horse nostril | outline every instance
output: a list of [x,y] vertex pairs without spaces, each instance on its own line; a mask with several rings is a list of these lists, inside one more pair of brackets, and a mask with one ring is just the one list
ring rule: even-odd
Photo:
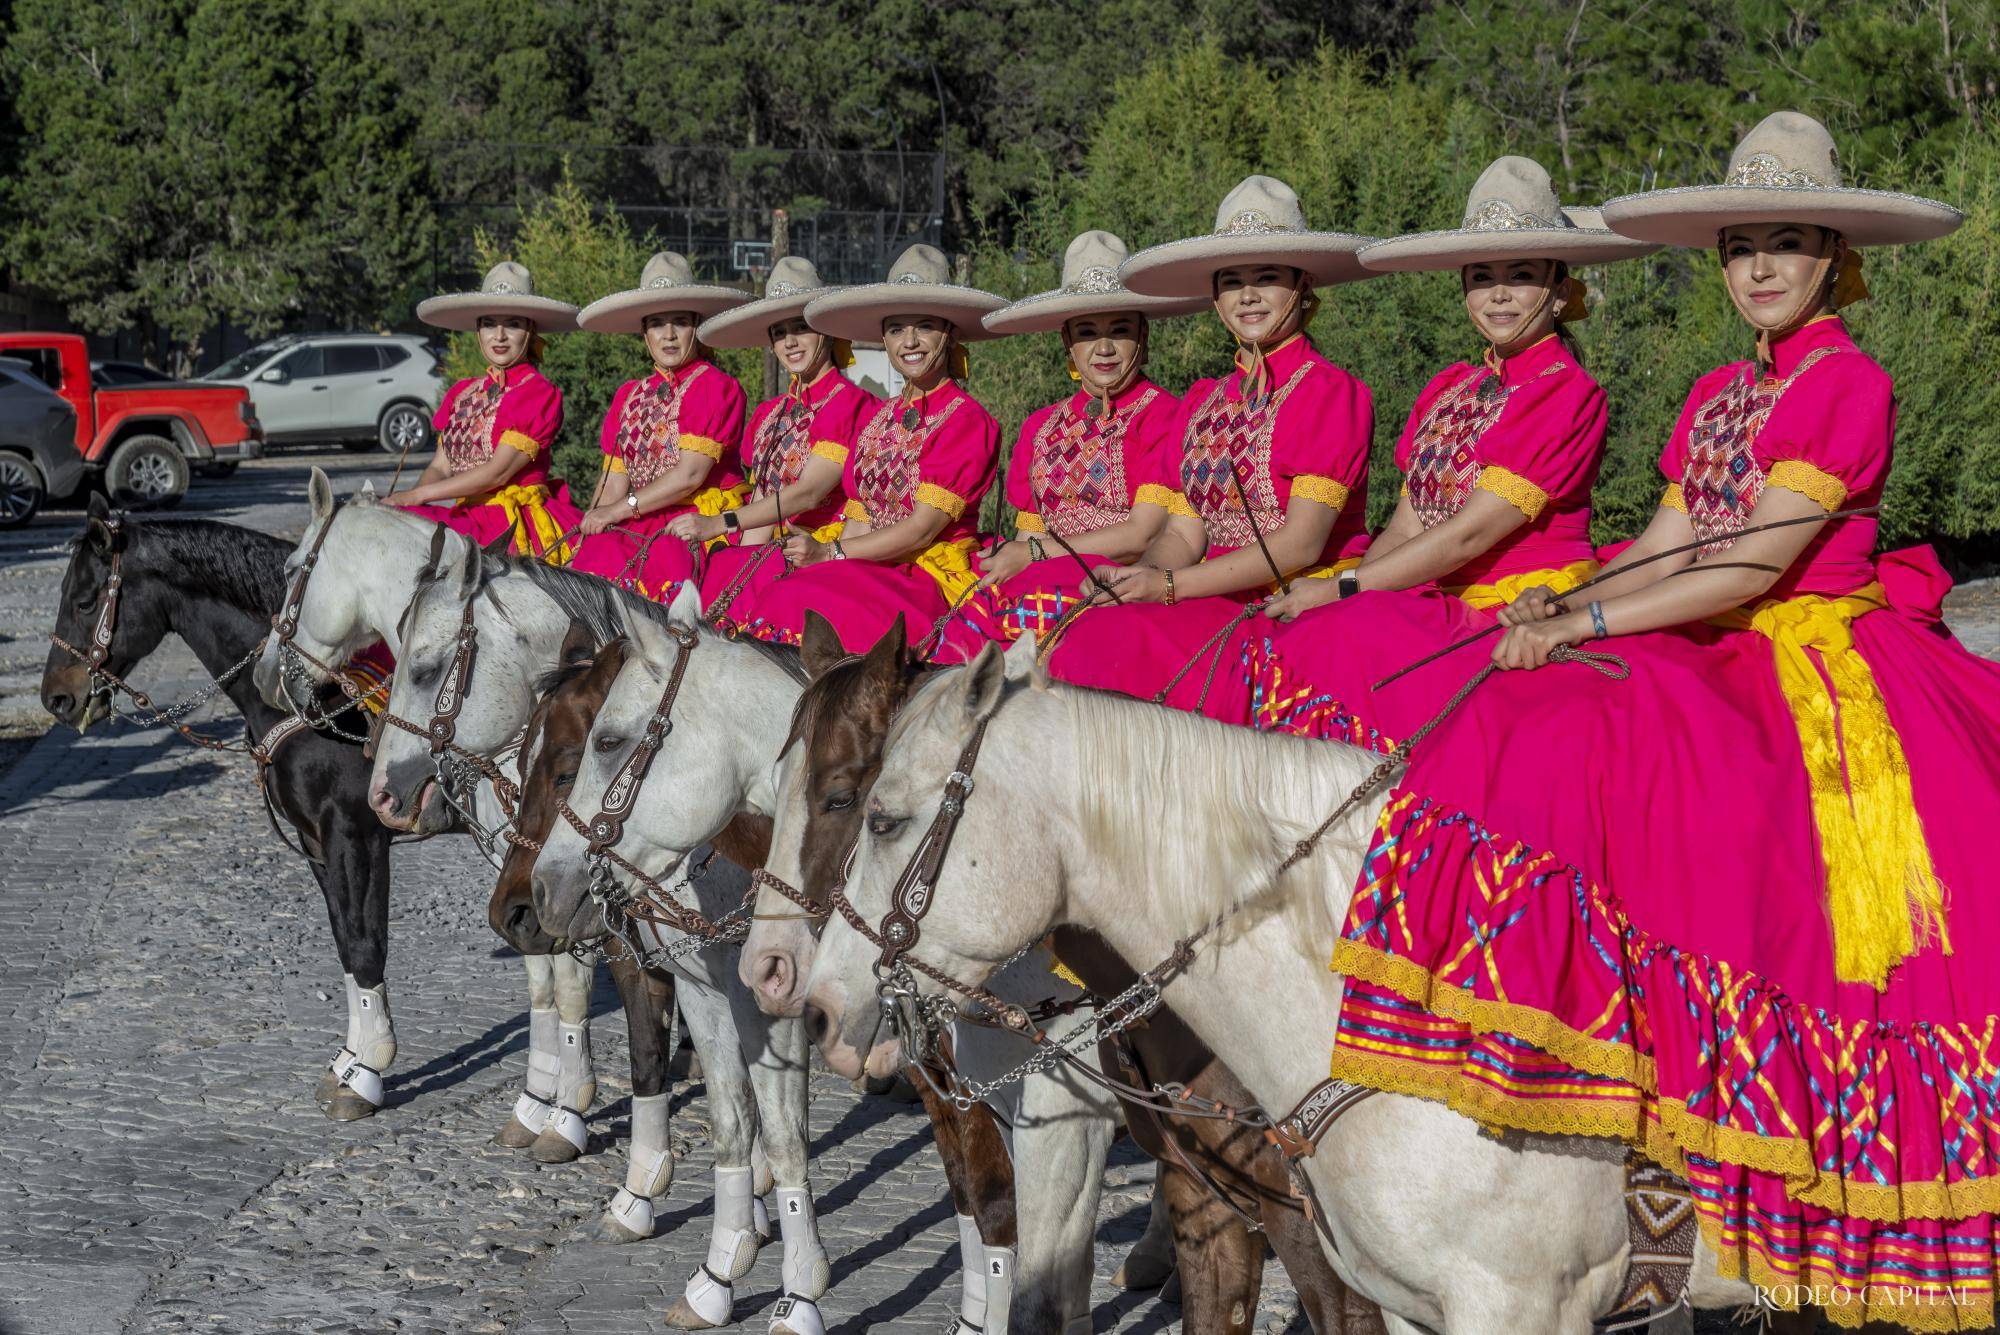
[[58,719],[68,720],[74,708],[74,697],[66,693],[55,693],[48,696],[45,701],[46,711]]
[[809,1004],[803,1011],[804,1024],[810,1040],[817,1045],[824,1046],[831,1033],[831,1021],[827,1013]]
[[758,991],[775,1000],[784,1000],[791,992],[792,972],[789,961],[783,954],[773,953],[761,957],[757,965],[755,986]]
[[370,806],[378,815],[387,816],[396,814],[398,803],[394,794],[385,787],[377,787],[370,794]]

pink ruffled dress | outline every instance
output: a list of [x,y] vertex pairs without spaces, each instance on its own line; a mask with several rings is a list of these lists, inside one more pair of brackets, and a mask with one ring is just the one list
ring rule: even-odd
[[1470,646],[1373,691],[1373,682],[1491,624],[1497,609],[1537,584],[1563,591],[1596,572],[1589,535],[1590,498],[1602,456],[1606,422],[1605,393],[1554,334],[1502,363],[1497,376],[1483,365],[1458,363],[1437,376],[1420,395],[1396,450],[1409,504],[1428,530],[1457,514],[1477,490],[1490,491],[1518,507],[1527,521],[1440,583],[1400,591],[1372,591],[1312,609],[1289,624],[1253,620],[1241,669],[1248,683],[1243,721],[1264,729],[1388,750],[1424,723],[1489,656],[1491,642]]
[[919,641],[976,580],[971,564],[979,508],[994,479],[1000,427],[990,412],[949,379],[918,401],[919,421],[907,429],[900,419],[906,405],[892,401],[877,407],[848,458],[843,478],[845,522],[861,521],[878,531],[909,517],[919,503],[941,511],[948,517],[943,529],[926,549],[900,561],[827,560],[780,576],[732,609],[731,618],[747,633],[772,642],[800,644],[807,610],[826,616],[850,652],[865,652],[902,616],[912,642]]
[[[1005,494],[1017,511],[1016,528],[1020,535],[1053,533],[1069,541],[1126,520],[1138,503],[1166,506],[1172,494],[1166,486],[1146,480],[1158,473],[1160,452],[1174,448],[1179,400],[1142,377],[1113,400],[1108,418],[1091,417],[1092,396],[1082,391],[1036,411],[1025,421],[1008,465]],[[1028,565],[1009,580],[976,592],[949,625],[936,658],[945,662],[970,661],[987,642],[1010,643],[1023,634],[1046,635],[1077,605],[1085,570],[1053,541],[1043,544],[1050,556]],[[1085,555],[1088,565],[1107,564],[1108,557]]]
[[[1245,547],[1280,528],[1294,493],[1324,503],[1339,513],[1317,564],[1300,575],[1338,571],[1357,561],[1366,547],[1365,490],[1373,405],[1365,384],[1324,358],[1303,335],[1267,355],[1270,390],[1262,404],[1248,404],[1243,395],[1244,371],[1196,382],[1181,402],[1173,432],[1181,449],[1162,451],[1151,481],[1170,493],[1170,513],[1200,518],[1206,531],[1206,560]],[[1223,719],[1245,717],[1240,663],[1249,627],[1237,621],[1247,605],[1272,591],[1262,584],[1231,595],[1182,599],[1173,604],[1118,604],[1096,607],[1072,621],[1048,659],[1051,674],[1071,683],[1163,700],[1174,708],[1201,709]],[[1233,462],[1251,506],[1247,514],[1230,469]]]
[[661,532],[672,518],[685,513],[716,514],[741,502],[744,482],[738,457],[746,397],[736,378],[712,364],[698,359],[664,375],[657,370],[643,379],[627,382],[617,391],[602,425],[601,442],[609,471],[626,473],[632,493],[649,485],[674,468],[687,450],[714,461],[702,487],[686,499],[647,514],[621,519],[616,526],[582,540],[571,568],[599,575],[656,601],[669,601],[696,569],[690,545]]
[[581,517],[566,495],[553,491],[549,484],[551,449],[562,423],[562,392],[533,365],[523,360],[501,373],[491,372],[457,382],[447,393],[431,423],[452,475],[459,475],[485,464],[500,447],[519,451],[531,460],[503,487],[452,502],[406,507],[410,511],[463,533],[484,546],[511,532],[510,551],[517,555],[534,554],[562,564],[573,548],[560,540]]
[[[789,393],[759,404],[752,417],[747,458],[752,479],[751,501],[795,484],[811,458],[817,455],[843,467],[864,425],[879,406],[879,400],[831,367],[795,398]],[[712,613],[721,599],[728,597],[721,614],[727,617],[740,601],[747,607],[755,592],[785,574],[781,540],[744,545],[735,534],[724,544],[710,546],[702,579],[702,605]],[[783,515],[787,530],[837,533],[844,495],[837,485],[818,505],[802,513]]]
[[[1991,1324],[2000,1184],[2000,976],[1988,951],[2000,938],[2000,877],[1984,838],[2000,828],[2000,668],[1965,651],[1938,619],[1947,580],[1927,547],[1875,557],[1876,520],[1860,515],[1830,520],[1741,630],[1703,627],[1605,640],[1631,667],[1623,682],[1570,663],[1496,676],[1422,746],[1382,816],[1332,961],[1349,978],[1331,1069],[1347,1080],[1442,1101],[1489,1124],[1621,1138],[1686,1176],[1723,1270],[1768,1286],[1817,1285],[1835,1320],[1884,1319],[1935,1331]],[[1877,503],[1890,467],[1896,410],[1892,382],[1832,318],[1778,341],[1771,375],[1739,362],[1698,381],[1663,458],[1668,505],[1686,510],[1696,537],[1724,551],[1768,484],[1799,492],[1833,510]],[[1921,924],[1876,983],[1854,965],[1880,937],[1856,926],[1877,905],[1898,929]],[[1926,877],[1942,894],[1942,929],[1923,930]]]

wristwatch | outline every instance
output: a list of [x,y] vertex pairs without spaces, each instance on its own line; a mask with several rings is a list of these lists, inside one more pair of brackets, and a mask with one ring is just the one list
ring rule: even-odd
[[639,503],[636,491],[632,491],[627,493],[624,499],[625,503],[632,512],[636,514],[639,510]]
[[1340,600],[1344,600],[1352,596],[1360,591],[1359,587],[1358,570],[1350,569],[1339,574],[1337,578],[1337,595]]
[[1045,559],[1044,551],[1038,537],[1029,534],[1027,542],[1031,560],[1035,562],[1039,562]]
[[847,559],[847,555],[844,550],[841,543],[838,539],[834,539],[830,544],[830,548],[833,555],[834,559],[841,560]]
[[725,529],[732,532],[740,530],[741,526],[740,516],[736,510],[724,510],[721,515],[721,520]]

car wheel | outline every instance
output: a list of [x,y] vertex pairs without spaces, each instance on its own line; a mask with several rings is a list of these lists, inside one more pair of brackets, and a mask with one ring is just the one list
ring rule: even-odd
[[240,465],[240,461],[203,462],[195,467],[199,476],[209,479],[225,479],[235,475]]
[[17,528],[29,522],[39,510],[45,498],[45,487],[39,470],[31,461],[19,455],[0,452],[0,529]]
[[398,403],[390,406],[383,414],[378,425],[378,444],[383,451],[400,456],[423,446],[429,433],[429,418],[418,404]]
[[168,508],[177,505],[186,492],[190,475],[187,463],[172,442],[160,436],[142,435],[129,438],[114,450],[106,471],[106,487],[114,504],[134,508]]

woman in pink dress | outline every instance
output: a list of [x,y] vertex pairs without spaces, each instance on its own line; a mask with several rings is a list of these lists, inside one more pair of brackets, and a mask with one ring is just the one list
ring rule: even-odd
[[707,544],[708,556],[702,579],[702,605],[711,619],[726,619],[735,602],[786,573],[781,540],[795,528],[825,539],[837,535],[842,503],[841,478],[850,450],[879,402],[841,373],[853,361],[850,345],[812,330],[802,318],[807,303],[831,290],[808,259],[792,256],[779,259],[771,270],[764,297],[708,319],[698,331],[704,345],[719,348],[769,347],[788,381],[784,394],[760,404],[752,415],[745,457],[753,487],[745,504],[718,514],[686,513],[669,522],[668,531],[676,539]]
[[965,371],[962,342],[987,336],[980,319],[1005,304],[1004,299],[951,282],[949,262],[936,248],[919,244],[904,251],[883,283],[851,287],[818,297],[804,308],[807,324],[828,337],[850,341],[880,339],[906,384],[899,396],[873,412],[843,467],[843,528],[826,539],[795,531],[784,544],[791,571],[734,603],[729,619],[748,633],[774,642],[800,643],[807,610],[826,616],[849,651],[864,652],[901,617],[913,642],[922,640],[977,581],[971,565],[979,507],[992,482],[998,450],[999,423],[958,384]]
[[1314,288],[1365,277],[1355,255],[1371,238],[1309,230],[1292,189],[1269,177],[1251,176],[1224,197],[1213,234],[1154,247],[1128,259],[1119,275],[1134,293],[1209,300],[1238,345],[1235,368],[1226,378],[1196,382],[1183,399],[1171,435],[1180,447],[1162,452],[1148,481],[1168,492],[1168,524],[1133,566],[1100,565],[1083,591],[1093,606],[1068,621],[1048,661],[1051,674],[1071,682],[1241,718],[1214,688],[1233,678],[1251,608],[1281,582],[1348,569],[1365,549],[1365,481],[1373,407],[1365,385],[1321,356],[1304,331],[1318,305]]
[[1602,455],[1606,420],[1605,397],[1561,327],[1585,316],[1583,287],[1568,266],[1635,256],[1657,248],[1605,230],[1592,211],[1564,211],[1543,167],[1527,158],[1500,157],[1474,182],[1460,228],[1391,238],[1361,251],[1362,266],[1377,272],[1456,271],[1471,323],[1486,345],[1477,363],[1458,362],[1438,375],[1420,394],[1395,452],[1405,482],[1395,513],[1356,569],[1333,580],[1304,581],[1267,605],[1247,641],[1245,718],[1257,727],[1389,750],[1433,714],[1470,673],[1451,656],[1373,692],[1372,682],[1476,631],[1524,589],[1540,585],[1562,592],[1597,571],[1589,533],[1591,492]]
[[654,370],[645,378],[625,383],[614,396],[600,432],[606,472],[592,508],[581,517],[582,540],[571,568],[605,577],[648,598],[666,602],[695,572],[694,547],[665,530],[672,519],[685,514],[716,514],[741,502],[744,482],[738,457],[746,396],[734,377],[714,364],[696,333],[699,321],[746,302],[746,294],[731,287],[697,283],[684,256],[662,251],[646,262],[638,288],[604,297],[580,312],[578,326],[596,333],[642,333]]
[[[1853,247],[1923,241],[1958,226],[1957,210],[1907,195],[1843,187],[1831,136],[1809,117],[1780,111],[1738,145],[1723,185],[1651,192],[1607,203],[1608,225],[1640,240],[1718,249],[1728,294],[1756,336],[1757,355],[1698,380],[1661,459],[1668,488],[1653,522],[1581,604],[1552,609],[1535,589],[1508,608],[1496,663],[1525,670],[1587,643],[1630,666],[1622,681],[1577,663],[1499,674],[1422,746],[1385,811],[1332,961],[1350,979],[1332,1059],[1336,1076],[1440,1100],[1494,1125],[1617,1137],[1685,1176],[1724,1274],[1747,1276],[1777,1300],[1819,1301],[1844,1325],[1872,1317],[1930,1331],[1991,1325],[2000,1183],[2000,1086],[1994,1079],[2000,984],[1986,951],[2000,936],[2000,891],[1984,836],[2000,826],[2000,668],[1966,652],[1939,622],[1945,578],[1929,548],[1875,555],[1877,505],[1890,468],[1897,405],[1890,376],[1855,343],[1836,309],[1863,296]],[[1693,541],[1703,548],[1641,565]]]
[[1194,312],[1208,303],[1199,299],[1141,297],[1124,288],[1116,275],[1128,252],[1123,240],[1108,232],[1090,230],[1073,239],[1064,258],[1061,288],[1022,299],[985,319],[986,329],[997,336],[1061,331],[1075,393],[1028,416],[1007,467],[1007,498],[1017,511],[1015,539],[994,544],[979,563],[980,584],[947,629],[938,657],[949,662],[969,660],[989,639],[1007,643],[1026,633],[1043,636],[1080,604],[1079,584],[1089,565],[1127,562],[1141,555],[1166,524],[1169,491],[1150,479],[1161,450],[1178,448],[1172,433],[1179,401],[1144,376],[1150,320]]
[[509,551],[566,563],[572,550],[564,539],[579,517],[566,498],[553,493],[548,483],[552,446],[562,424],[562,392],[539,372],[543,333],[574,329],[575,306],[534,294],[530,271],[514,262],[502,262],[488,271],[479,292],[436,296],[418,305],[418,318],[437,328],[475,332],[487,372],[452,385],[432,421],[440,447],[414,484],[389,496],[386,502],[442,523],[486,546],[509,534]]

